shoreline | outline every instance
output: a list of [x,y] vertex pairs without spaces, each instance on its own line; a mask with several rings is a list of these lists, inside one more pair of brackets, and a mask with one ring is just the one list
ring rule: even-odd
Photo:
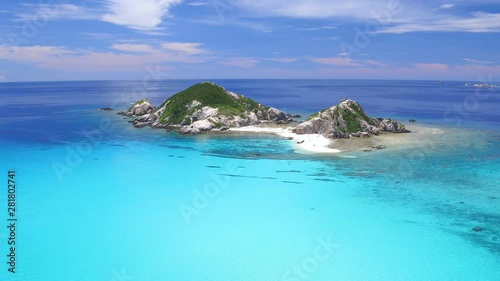
[[261,133],[267,134],[271,134],[283,137],[289,139],[294,142],[293,147],[296,152],[304,151],[312,153],[331,154],[337,154],[342,152],[341,150],[334,148],[330,147],[332,140],[329,139],[321,135],[315,134],[310,134],[302,135],[296,134],[292,132],[293,127],[269,127],[249,126],[245,126],[247,127],[232,128],[227,131],[231,132]]
[[411,133],[385,133],[378,135],[374,135],[368,138],[330,139],[321,135],[311,134],[300,135],[292,132],[293,127],[277,126],[249,126],[237,128],[230,128],[227,132],[258,134],[267,134],[279,136],[293,141],[293,148],[295,152],[309,154],[327,154],[332,155],[350,152],[368,152],[388,149],[393,150],[419,146],[429,142],[431,137],[442,136],[448,132],[444,128],[434,127],[427,125],[419,125],[413,124],[407,126]]

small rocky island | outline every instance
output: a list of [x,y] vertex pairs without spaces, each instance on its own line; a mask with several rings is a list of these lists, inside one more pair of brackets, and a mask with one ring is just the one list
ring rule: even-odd
[[[134,126],[139,128],[147,126],[177,131],[183,134],[196,134],[213,131],[226,131],[230,129],[250,126],[271,127],[281,126],[285,128],[290,127],[290,123],[294,121],[291,115],[272,107],[265,106],[251,99],[239,94],[234,93],[212,82],[202,82],[174,95],[163,102],[160,106],[156,107],[146,99],[138,101],[126,111],[118,114],[135,118],[131,122]],[[402,123],[392,119],[375,118],[369,117],[358,103],[352,100],[346,99],[339,104],[310,116],[307,121],[301,123],[290,130],[297,135],[314,134],[331,139],[356,138],[370,137],[384,132],[395,133],[405,133],[409,132]]]
[[399,133],[409,133],[403,124],[393,119],[372,118],[367,115],[359,103],[345,98],[340,104],[324,110],[309,117],[307,121],[300,124],[292,131],[297,134],[320,134],[328,138],[334,139],[360,137],[369,137],[372,135],[378,135],[382,132]]
[[275,108],[264,106],[249,98],[229,91],[218,85],[212,82],[204,82],[195,85],[183,91],[176,94],[168,99],[161,105],[157,108],[147,100],[143,100],[139,101],[126,111],[117,114],[128,116],[136,117],[132,124],[136,127],[142,127],[149,126],[155,128],[163,128],[171,130],[176,130],[184,134],[196,134],[211,131],[222,131],[237,127],[256,125],[268,122],[283,123],[291,122],[290,116]]

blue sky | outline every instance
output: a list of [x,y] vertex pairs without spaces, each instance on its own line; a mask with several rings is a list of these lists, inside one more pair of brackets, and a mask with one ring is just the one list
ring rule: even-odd
[[165,79],[266,78],[316,78],[464,80],[477,81],[484,77],[499,81],[500,71],[500,0],[456,1],[359,0],[348,1],[324,0],[95,0],[88,1],[64,0],[47,0],[25,1],[4,1],[0,7],[0,81],[83,80],[141,79],[153,70]]

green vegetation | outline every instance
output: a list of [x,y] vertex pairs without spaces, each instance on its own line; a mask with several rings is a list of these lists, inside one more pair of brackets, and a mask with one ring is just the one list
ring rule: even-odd
[[216,127],[214,128],[216,128],[220,129],[223,125],[224,124],[215,121],[211,119],[208,120]]
[[263,108],[267,110],[268,108],[269,107],[264,107],[255,101],[249,98],[240,95],[240,103],[244,106],[248,108],[250,109],[248,110],[259,110],[263,109]]
[[191,123],[191,119],[187,117],[185,117],[184,122],[185,125],[190,125]]
[[319,116],[321,112],[317,112],[319,113],[315,113],[308,117],[307,120],[308,121]]
[[[358,104],[357,106],[352,106],[347,109],[344,109],[339,106],[334,110],[333,110],[331,118],[335,120],[335,124],[342,132],[347,133],[354,133],[362,131],[360,121],[363,120],[373,125],[373,122],[371,118],[367,116],[362,107]],[[308,121],[318,116],[329,109],[326,109],[312,115],[307,119]],[[346,126],[345,128],[341,127],[341,122],[339,121],[344,119]],[[348,99],[343,99],[342,102],[344,102]]]
[[339,114],[342,114],[342,118],[345,122],[347,127],[346,128],[341,131],[343,131],[347,133],[354,133],[362,131],[361,125],[360,122],[362,120],[367,122],[371,125],[373,123],[372,119],[366,115],[363,108],[358,104],[358,108],[349,107],[351,109],[343,110],[341,113],[339,109]]
[[[245,111],[262,110],[267,109],[254,101],[241,95],[237,96],[240,98],[234,98],[226,93],[226,91],[221,87],[212,83],[206,82],[204,83],[197,84],[183,91],[176,94],[164,102],[159,108],[160,109],[165,106],[165,110],[160,117],[160,122],[165,123],[180,124],[185,118],[185,117],[206,106],[209,106],[213,108],[219,108],[219,115],[235,116],[243,116]],[[191,109],[187,106],[196,100],[201,104]]]
[[349,110],[346,110],[342,112],[342,118],[346,123],[347,128],[345,129],[341,128],[341,130],[347,133],[353,133],[361,131],[361,126],[359,120],[360,119],[362,118],[358,112]]
[[326,110],[323,110],[314,114],[313,114],[307,118],[307,122],[308,121],[319,116],[321,114],[327,110],[329,109],[324,109]]
[[141,100],[137,102],[133,105],[130,107],[132,108],[136,106],[136,105],[140,105],[146,102],[148,100],[146,99],[141,99]]

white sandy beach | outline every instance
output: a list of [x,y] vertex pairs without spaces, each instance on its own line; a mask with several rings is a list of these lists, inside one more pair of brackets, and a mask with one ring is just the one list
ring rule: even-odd
[[[402,149],[410,147],[416,147],[442,142],[447,142],[451,141],[442,138],[449,133],[454,133],[450,135],[456,135],[457,132],[446,132],[442,129],[413,124],[406,127],[412,132],[407,134],[382,134],[378,136],[373,136],[369,138],[339,139],[332,140],[320,135],[313,134],[299,135],[292,132],[293,127],[276,127],[250,126],[230,129],[231,132],[254,133],[272,134],[291,139],[295,151],[299,153],[326,154],[337,154],[341,152],[370,150],[378,146],[383,146],[389,149]],[[456,141],[456,136],[451,139]]]
[[328,147],[332,144],[332,140],[320,135],[314,134],[300,135],[293,133],[291,127],[284,128],[276,127],[269,127],[247,126],[248,127],[234,128],[230,129],[230,131],[238,132],[261,133],[272,134],[292,139],[294,143],[294,149],[298,152],[320,153],[324,154],[339,153],[342,151],[341,150]]

